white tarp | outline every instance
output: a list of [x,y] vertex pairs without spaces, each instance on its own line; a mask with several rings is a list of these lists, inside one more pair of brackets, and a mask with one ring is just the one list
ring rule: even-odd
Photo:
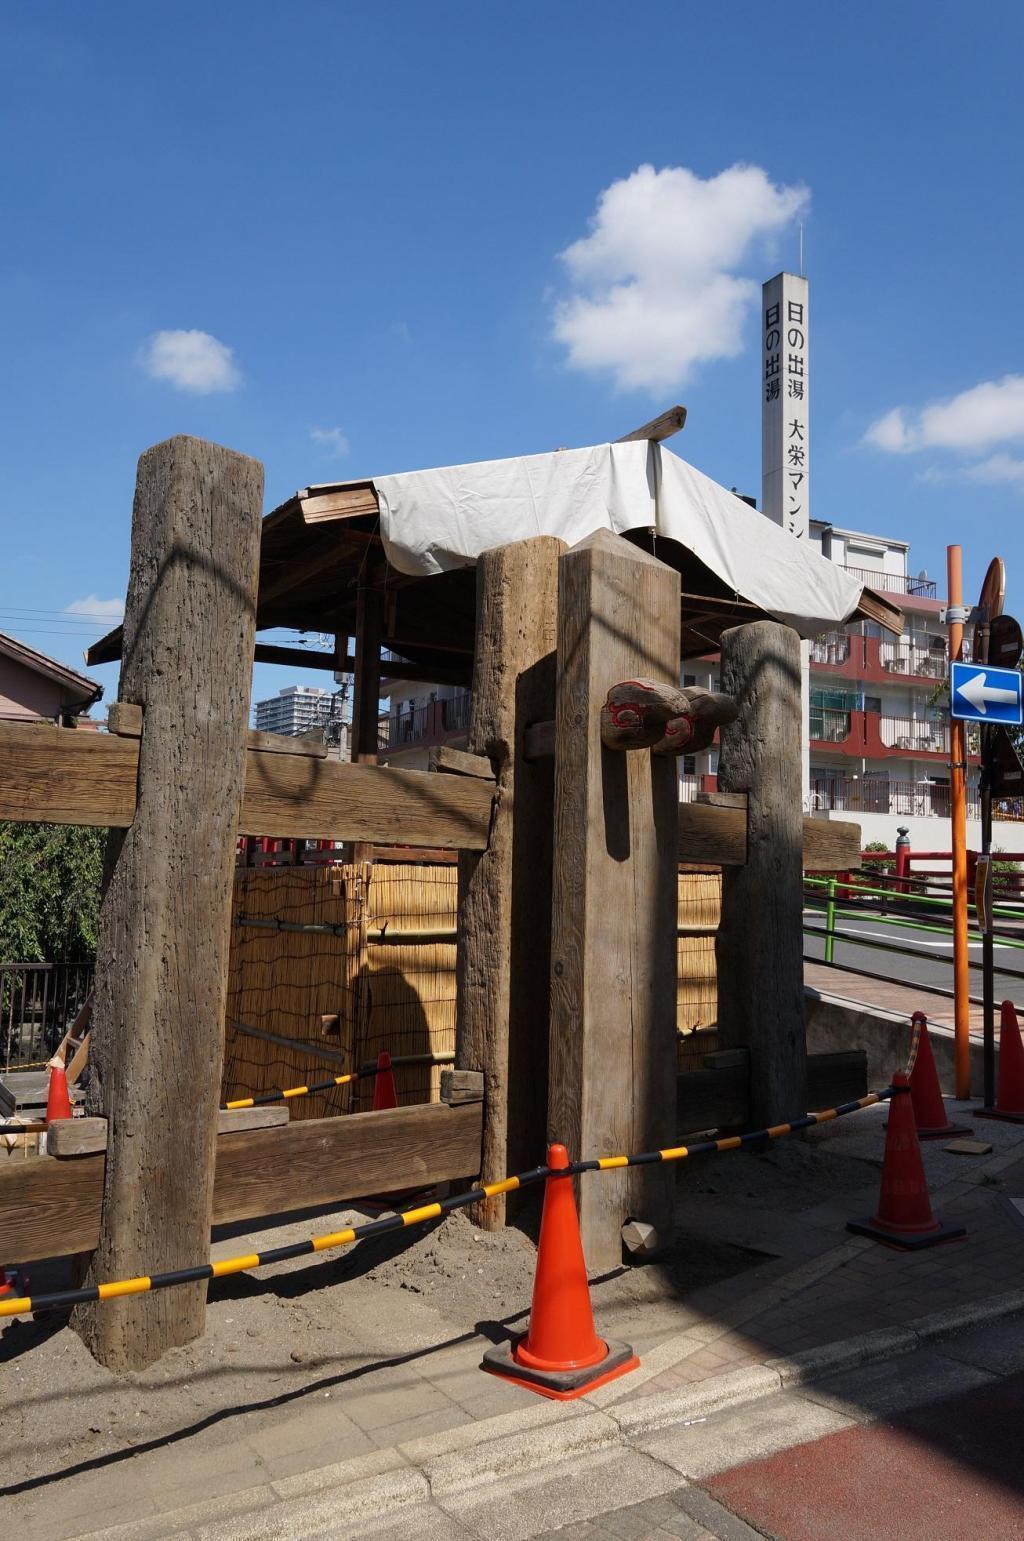
[[637,441],[374,478],[381,514],[381,531],[390,564],[411,575],[434,574],[470,564],[486,549],[541,534],[557,536],[571,546],[601,527],[620,533],[644,527],[678,541],[721,578],[733,596],[748,601],[807,637],[841,626],[857,608],[863,587],[855,579],[659,444]]

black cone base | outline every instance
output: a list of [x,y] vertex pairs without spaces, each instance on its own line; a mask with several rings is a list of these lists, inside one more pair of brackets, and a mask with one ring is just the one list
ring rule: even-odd
[[940,1224],[936,1230],[923,1233],[903,1233],[887,1230],[869,1219],[861,1222],[853,1221],[847,1223],[846,1229],[852,1233],[866,1236],[898,1250],[916,1251],[966,1236],[966,1226]]

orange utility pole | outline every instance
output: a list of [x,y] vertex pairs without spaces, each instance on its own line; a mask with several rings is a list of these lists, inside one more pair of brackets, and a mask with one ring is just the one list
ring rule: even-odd
[[[970,1066],[968,904],[966,815],[966,779],[967,761],[965,724],[950,717],[951,836],[953,865],[953,949],[955,1012],[955,1094],[958,1099],[970,1098]],[[947,614],[949,661],[962,661],[965,611],[963,604],[962,551],[959,545],[947,546]]]

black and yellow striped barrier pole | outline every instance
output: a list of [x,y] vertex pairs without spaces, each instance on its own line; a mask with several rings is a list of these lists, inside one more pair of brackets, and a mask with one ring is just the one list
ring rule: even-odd
[[569,1177],[586,1173],[678,1160],[751,1146],[834,1120],[891,1098],[891,1087],[831,1109],[810,1113],[799,1119],[746,1134],[631,1155],[616,1155],[578,1161],[554,1171],[546,1165],[375,1221],[265,1251],[205,1263],[194,1267],[35,1296],[0,1299],[0,1318],[140,1294],[177,1285],[221,1278],[267,1265],[319,1253],[431,1221],[484,1198],[509,1193],[553,1177]]

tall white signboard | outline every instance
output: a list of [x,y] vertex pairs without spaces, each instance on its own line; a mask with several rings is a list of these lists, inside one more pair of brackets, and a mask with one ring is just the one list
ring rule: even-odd
[[[810,510],[809,417],[809,287],[807,279],[784,271],[762,285],[761,335],[762,451],[762,512],[797,539],[808,539]],[[804,808],[809,812],[810,794],[809,737],[810,707],[809,644],[801,644],[803,728],[802,769]]]
[[781,273],[762,286],[762,509],[768,517],[799,539],[808,538],[809,514],[808,280],[789,273]]

